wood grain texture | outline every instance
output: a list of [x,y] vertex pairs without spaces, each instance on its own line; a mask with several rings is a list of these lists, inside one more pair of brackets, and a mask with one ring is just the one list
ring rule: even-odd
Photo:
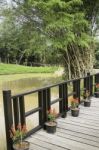
[[91,101],[91,107],[85,107],[82,105],[80,105],[80,113],[79,117],[73,117],[71,116],[71,112],[69,111],[67,115],[67,118],[58,118],[57,121],[57,130],[55,134],[49,134],[44,130],[43,129],[37,132],[27,139],[30,143],[30,150],[70,150],[99,150],[99,99],[93,97]]

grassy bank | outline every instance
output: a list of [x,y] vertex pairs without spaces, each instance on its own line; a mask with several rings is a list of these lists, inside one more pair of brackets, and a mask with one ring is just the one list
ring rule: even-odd
[[51,67],[46,67],[48,66],[44,67],[30,67],[18,65],[12,64],[5,64],[1,63],[0,66],[0,75],[16,74],[31,73],[53,73],[59,68],[55,66]]

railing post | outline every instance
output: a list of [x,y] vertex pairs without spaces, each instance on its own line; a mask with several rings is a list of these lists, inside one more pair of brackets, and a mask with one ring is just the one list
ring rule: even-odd
[[38,93],[38,100],[39,106],[41,109],[39,111],[39,125],[42,126],[43,126],[43,93],[44,92],[40,91]]
[[99,83],[99,74],[95,74],[95,83]]
[[62,99],[59,103],[59,112],[61,115],[61,117],[65,118],[67,116],[68,106],[68,95],[67,91],[68,93],[67,88],[67,83],[59,85],[59,98],[63,98]]
[[88,77],[85,77],[84,80],[84,92],[86,89],[86,78]]
[[14,117],[15,127],[17,130],[17,126],[19,122],[19,105],[18,101],[19,103],[18,98],[13,98],[13,105]]
[[84,92],[86,92],[86,90],[90,91],[91,85],[90,79],[91,81],[90,73],[87,73],[87,77],[84,78]]
[[87,84],[87,90],[90,91],[90,73],[88,71],[87,76],[87,81],[86,86]]
[[41,91],[40,90],[38,94],[39,102],[39,107],[41,107],[40,111],[39,112],[39,125],[43,126],[45,130],[45,125],[44,124],[47,120],[47,110],[51,109],[50,108],[50,89],[48,88],[49,89],[45,89]]
[[90,76],[90,96],[94,95],[93,94],[93,76]]
[[20,112],[20,119],[19,117],[21,124],[22,125],[26,124],[25,115],[25,109],[24,96],[20,96],[19,99]]
[[73,82],[73,97],[77,97],[77,81],[75,79]]
[[78,79],[77,82],[77,96],[79,100],[79,104],[80,102],[80,79]]
[[[59,98],[63,98],[63,85],[61,85],[63,84],[59,85]],[[63,110],[63,104],[62,100],[60,101],[59,102],[59,113],[62,114]]]
[[50,88],[48,88],[46,89],[47,99],[47,110],[50,110],[51,106],[51,95]]
[[63,108],[62,116],[64,119],[67,115],[68,107],[68,90],[67,83],[66,83],[64,84],[63,85],[63,106],[62,110]]
[[96,84],[99,83],[99,74],[95,74],[95,80],[94,78],[95,85],[94,92],[96,92]]
[[80,79],[76,79],[78,80],[74,80],[73,83],[73,92],[74,92],[73,96],[78,98],[79,100],[79,104],[80,102]]
[[9,90],[4,90],[3,93],[3,97],[4,111],[5,121],[6,135],[6,141],[7,145],[5,146],[7,146],[7,150],[13,150],[12,145],[12,141],[10,137],[10,134],[9,129],[10,131],[12,124],[13,126],[13,121],[12,108],[11,93],[11,91]]
[[39,106],[41,109],[39,111],[39,125],[42,126],[43,126],[43,93],[44,92],[40,91],[38,93],[38,100]]
[[43,122],[44,124],[47,120],[47,99],[46,90],[43,90]]

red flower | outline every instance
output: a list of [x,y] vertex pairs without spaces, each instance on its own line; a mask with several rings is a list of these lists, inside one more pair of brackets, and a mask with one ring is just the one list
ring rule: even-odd
[[10,135],[10,139],[11,137],[14,143],[17,139],[18,140],[22,141],[23,137],[25,136],[27,131],[26,126],[26,125],[21,126],[21,124],[18,124],[16,131],[15,128],[12,124],[11,129],[10,131],[9,129]]
[[77,98],[73,98],[71,102],[71,108],[77,108],[79,105],[79,99]]
[[99,88],[99,82],[97,85],[96,83],[96,88]]
[[57,114],[55,108],[53,109],[51,109],[47,111],[47,116],[49,121],[54,121],[56,118]]
[[97,83],[96,86],[96,91],[99,92],[99,83]]

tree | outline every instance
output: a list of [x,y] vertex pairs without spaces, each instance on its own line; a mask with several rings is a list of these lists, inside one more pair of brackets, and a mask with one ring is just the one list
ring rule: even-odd
[[88,21],[84,18],[86,18],[84,13],[82,9],[81,11],[81,7],[83,6],[83,2],[80,0],[54,0],[46,1],[42,0],[40,1],[30,1],[33,7],[38,10],[39,14],[38,12],[39,18],[40,16],[43,21],[43,25],[44,23],[43,30],[44,28],[48,39],[50,39],[52,46],[55,51],[55,48],[60,55],[60,56],[65,69],[65,73],[68,79],[69,78],[74,78],[81,75],[86,68],[90,69],[90,61],[91,63],[90,56],[90,48],[91,38],[88,32],[89,32],[89,28]]
[[[74,78],[82,75],[86,68],[90,70],[93,66],[93,55],[92,55],[94,47],[93,36],[95,35],[95,31],[98,26],[98,4],[99,4],[98,0],[93,1],[85,0],[49,0],[51,1],[41,0],[12,0],[11,6],[9,9],[5,9],[3,12],[5,19],[3,23],[8,25],[6,30],[3,27],[1,39],[2,41],[2,47],[3,49],[5,44],[8,51],[9,49],[8,53],[18,58],[19,64],[25,59],[30,60],[33,55],[32,59],[36,58],[36,60],[42,63],[53,63],[59,63],[63,64],[65,71],[65,76],[68,78]],[[6,19],[9,20],[7,24]],[[12,28],[14,30],[9,30]],[[8,31],[10,31],[8,35]]]
[[93,36],[95,36],[96,33],[98,28],[99,28],[99,1],[97,0],[91,1],[93,0],[83,0],[83,11],[85,12],[85,16],[88,21],[89,21],[91,34]]

